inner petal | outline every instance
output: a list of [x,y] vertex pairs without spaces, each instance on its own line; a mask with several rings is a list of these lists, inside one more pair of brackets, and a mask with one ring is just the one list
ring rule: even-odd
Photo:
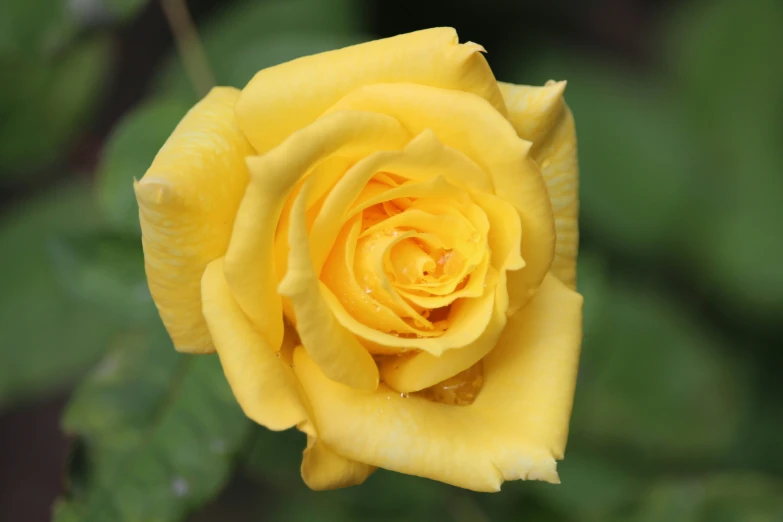
[[[321,273],[320,279],[331,292],[331,297],[340,304],[340,308],[332,307],[339,320],[341,314],[349,314],[353,319],[371,329],[386,332],[394,331],[415,334],[415,330],[402,320],[397,312],[376,298],[377,293],[367,292],[367,288],[359,282],[363,279],[356,274],[355,267],[356,248],[361,224],[361,218],[357,217],[348,222],[340,232]],[[383,353],[398,353],[400,349],[382,349]],[[379,347],[374,353],[381,351]]]
[[403,332],[397,331],[398,335],[408,333],[419,336],[436,335],[441,332],[433,331],[433,325],[421,313],[408,302],[399,296],[388,273],[384,270],[385,260],[389,251],[396,245],[414,235],[415,231],[409,231],[396,235],[387,235],[377,230],[374,234],[362,237],[358,240],[354,264],[354,268],[359,284],[364,287],[365,293],[369,294],[379,303],[386,306],[414,328],[414,332]]
[[[374,224],[364,231],[362,235],[373,234],[379,231],[391,236],[407,230],[415,230],[420,233],[405,242],[398,243],[389,255],[390,273],[398,289],[421,295],[449,295],[464,284],[467,277],[479,266],[487,255],[486,236],[488,229],[487,219],[480,208],[459,199],[440,201],[434,197],[413,199],[407,209]],[[370,201],[376,201],[385,196],[381,193]],[[389,198],[389,192],[397,192],[396,188],[386,192],[385,197]],[[374,213],[375,206],[367,209]],[[470,214],[472,219],[466,218],[465,213]]]
[[[405,284],[413,284],[432,280],[439,277],[438,271],[442,272],[442,265],[435,261],[422,242],[410,237],[393,246],[389,252],[389,267],[394,281]],[[391,229],[394,234],[398,233],[398,229]]]
[[[317,250],[330,244],[320,277],[331,292],[327,297],[339,322],[358,336],[373,353],[398,353],[407,349],[421,349],[437,355],[448,349],[462,347],[475,341],[489,320],[497,277],[489,277],[491,253],[488,247],[489,221],[485,211],[469,196],[474,188],[452,183],[448,171],[455,166],[467,174],[470,169],[461,169],[461,163],[449,160],[432,162],[432,157],[444,159],[444,154],[426,155],[439,147],[432,135],[421,134],[400,153],[376,153],[355,164],[325,198],[319,216],[315,218],[310,235],[314,245],[313,263],[319,266]],[[340,247],[327,238],[337,230]],[[352,224],[350,234],[339,231],[349,220]]]

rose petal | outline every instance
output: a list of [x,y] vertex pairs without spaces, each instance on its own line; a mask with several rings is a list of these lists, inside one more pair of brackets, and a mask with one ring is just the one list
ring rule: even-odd
[[504,114],[506,109],[492,72],[481,53],[481,46],[471,43],[459,45],[456,30],[449,28],[435,28],[374,41],[334,51],[308,56],[258,72],[242,92],[236,111],[242,130],[259,153],[264,153],[282,142],[286,137],[315,120],[331,105],[346,94],[363,85],[391,82],[411,82],[474,93],[490,102],[497,110]]
[[[361,225],[361,221],[358,216],[343,227],[334,245],[321,274],[321,280],[330,291],[334,299],[339,299],[344,311],[369,328],[374,328],[382,331],[415,332],[412,328],[403,321],[397,313],[385,304],[376,300],[373,296],[367,293],[365,288],[360,285],[354,270],[355,248]],[[373,353],[399,352],[399,349],[372,349]]]
[[563,93],[566,82],[553,82],[541,87],[536,87],[499,83],[500,87],[509,110],[509,118],[521,138],[534,142],[530,153],[540,167],[543,176],[546,181],[552,205],[557,235],[554,258],[551,270],[559,279],[574,289],[576,282],[576,262],[578,247],[578,177],[577,144],[573,116],[563,100]]
[[308,418],[300,400],[296,381],[291,369],[256,330],[238,306],[225,279],[222,257],[209,264],[202,279],[203,312],[225,373],[234,395],[248,417],[270,429],[277,430],[287,429]]
[[[459,183],[466,183],[471,178],[476,180],[476,186],[483,186],[482,179],[487,180],[479,168],[467,158],[444,146],[439,142],[431,131],[422,131],[400,151],[389,148],[380,148],[374,153],[357,162],[337,183],[327,197],[319,215],[313,224],[312,237],[312,249],[316,270],[320,270],[339,231],[351,213],[355,213],[376,204],[389,199],[384,197],[385,187],[377,197],[362,201],[361,205],[357,207],[356,202],[373,176],[378,172],[393,173],[407,179],[417,181],[427,181],[439,176],[449,181],[448,194],[441,194],[440,197],[452,196],[459,197],[461,192]],[[396,196],[406,190],[402,186],[388,192],[395,197],[409,197],[404,195]]]
[[382,385],[374,392],[357,391],[328,380],[303,349],[297,348],[294,354],[294,368],[311,405],[314,425],[319,437],[334,451],[346,458],[395,471],[416,475],[479,491],[497,491],[504,480],[537,479],[558,483],[555,460],[563,456],[573,396],[581,337],[581,296],[570,290],[553,277],[547,277],[539,292],[524,309],[510,319],[497,346],[484,360],[484,385],[473,404],[466,406],[446,405],[412,397],[406,398]]
[[381,380],[399,392],[415,392],[434,385],[471,367],[487,355],[495,346],[506,324],[505,310],[495,310],[489,323],[481,335],[472,343],[464,347],[447,351],[438,357],[425,352],[393,358],[386,359],[380,367]]
[[473,406],[483,411],[488,417],[505,416],[513,419],[526,440],[535,446],[545,446],[556,459],[562,459],[564,454],[577,374],[582,334],[582,296],[566,286],[550,274],[545,280],[535,297],[527,306],[511,317],[496,347],[483,361],[484,385]]
[[243,310],[258,327],[272,347],[280,346],[283,328],[281,299],[277,292],[277,281],[274,268],[274,241],[279,218],[286,200],[300,179],[326,158],[335,155],[358,159],[376,150],[401,148],[408,140],[408,135],[396,120],[384,115],[365,112],[345,111],[322,118],[292,135],[281,145],[266,155],[246,159],[252,175],[237,215],[230,244],[226,253],[225,268],[227,280]]
[[224,255],[230,238],[235,215],[249,176],[243,159],[253,151],[239,129],[232,111],[240,93],[234,88],[215,88],[186,115],[163,146],[141,181],[134,184],[138,202],[148,284],[162,319],[178,351],[196,353],[211,353],[214,349],[201,309],[201,278],[208,263]]
[[307,447],[304,452],[301,468],[302,477],[307,486],[316,491],[328,490],[347,487],[363,483],[377,468],[341,456],[330,449],[317,437],[307,435]]
[[[417,347],[437,356],[446,350],[465,346],[473,342],[484,330],[489,321],[495,303],[491,297],[498,278],[493,279],[485,278],[486,287],[482,296],[478,298],[461,300],[455,304],[449,318],[451,325],[440,337],[401,337],[379,331],[356,319],[331,291],[324,293],[324,297],[329,304],[337,320],[346,328],[363,339],[380,346],[411,349]],[[411,197],[425,198],[432,197],[459,197],[464,193],[440,177],[436,177],[428,181],[405,184],[387,191],[380,195],[363,202],[360,206],[351,210],[358,211],[388,199]],[[322,237],[322,232],[316,232],[317,219],[311,233],[311,237]],[[328,273],[322,273],[322,278],[327,281],[332,276]],[[334,218],[334,214],[325,213],[326,202],[321,213]],[[397,330],[405,334],[407,330]]]
[[321,285],[310,255],[309,239],[305,221],[305,212],[308,184],[306,183],[292,207],[289,234],[290,249],[289,254],[288,270],[278,289],[281,294],[290,298],[296,319],[297,332],[308,353],[330,379],[355,388],[372,390],[377,387],[379,380],[378,370],[371,356],[352,334],[336,321],[328,305],[321,295]]
[[534,148],[549,134],[562,113],[564,106],[563,95],[566,85],[565,81],[559,82],[549,82],[544,86],[532,86],[498,82],[499,87],[509,110],[508,118],[520,137],[534,144]]
[[359,88],[348,94],[330,108],[328,112],[348,109],[373,111],[393,116],[415,135],[429,127],[442,143],[464,153],[489,174],[493,182],[495,193],[513,205],[520,214],[524,236],[521,251],[526,263],[525,268],[514,273],[516,278],[514,310],[520,308],[540,284],[548,271],[554,255],[555,233],[551,202],[538,166],[529,155],[530,142],[522,140],[506,118],[483,99],[470,93],[411,84],[377,84]]
[[420,349],[437,356],[448,350],[461,348],[469,345],[475,341],[487,327],[495,306],[494,291],[498,278],[490,279],[488,274],[487,288],[481,297],[459,300],[452,305],[452,311],[448,318],[450,326],[442,335],[433,337],[399,336],[383,332],[371,327],[352,316],[330,290],[325,286],[324,297],[338,322],[358,337],[378,346],[405,349]]

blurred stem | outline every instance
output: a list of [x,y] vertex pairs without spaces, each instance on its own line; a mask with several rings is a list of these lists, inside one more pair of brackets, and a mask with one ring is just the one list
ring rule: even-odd
[[161,0],[161,4],[169,25],[172,31],[179,54],[184,64],[185,70],[194,89],[199,97],[204,97],[215,84],[215,80],[194,23],[186,4],[186,0]]

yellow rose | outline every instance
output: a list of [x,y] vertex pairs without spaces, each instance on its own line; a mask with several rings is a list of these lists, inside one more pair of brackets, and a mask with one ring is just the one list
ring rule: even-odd
[[217,87],[186,115],[135,188],[140,210],[147,275],[154,300],[178,351],[217,354],[238,402],[251,419],[275,431],[297,427],[308,435],[301,471],[306,484],[317,490],[361,483],[377,466],[481,491],[497,491],[504,480],[535,479],[557,482],[556,459],[563,459],[581,342],[581,296],[574,291],[577,245],[577,160],[573,118],[562,98],[565,82],[533,87],[497,83],[477,43],[460,44],[453,28],[435,28],[307,57],[260,71],[242,91]]

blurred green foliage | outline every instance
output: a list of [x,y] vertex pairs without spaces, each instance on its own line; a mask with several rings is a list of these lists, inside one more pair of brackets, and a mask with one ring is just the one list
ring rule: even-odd
[[0,168],[5,177],[9,176],[20,177],[50,164],[61,158],[67,147],[73,144],[74,131],[84,125],[95,106],[95,99],[101,95],[110,66],[110,49],[107,40],[101,37],[94,37],[85,41],[73,44],[66,52],[52,56],[34,56],[20,58],[4,65],[4,78],[14,77],[14,81],[4,81],[0,87],[0,131],[4,139],[0,142]]
[[44,393],[52,391],[69,382],[100,356],[116,327],[98,306],[71,300],[50,255],[60,235],[90,233],[102,221],[88,187],[84,183],[52,188],[34,200],[4,211],[0,231],[0,315],[3,324],[0,330],[0,407]]
[[66,431],[80,436],[80,445],[72,460],[70,478],[72,482],[68,498],[56,505],[54,520],[63,522],[180,520],[187,512],[202,505],[220,490],[232,470],[234,458],[248,436],[251,424],[239,408],[225,379],[216,355],[197,358],[179,355],[172,348],[163,329],[159,326],[148,333],[125,336],[119,340],[76,391],[64,415],[63,426]]
[[108,79],[112,69],[112,46],[107,29],[137,13],[148,0],[108,0],[80,1],[47,0],[31,1],[11,0],[0,3],[0,71],[5,79],[0,86],[0,173],[0,187],[10,179],[26,178],[62,161],[64,155],[94,112],[108,85]]
[[[362,33],[362,3],[352,0],[299,0],[256,2],[244,0],[228,6],[220,11],[200,28],[200,35],[217,84],[242,88],[258,70],[303,56],[355,44],[370,38]],[[195,102],[197,98],[185,74],[178,56],[172,54],[164,65],[159,81],[159,90],[174,93],[191,102]]]
[[[207,505],[236,473],[254,484],[243,505],[255,506],[255,518],[285,521],[433,521],[480,522],[496,520],[655,522],[783,521],[783,409],[778,368],[783,304],[783,70],[783,4],[775,0],[697,0],[683,3],[661,22],[655,54],[645,68],[541,41],[542,53],[514,45],[487,57],[508,82],[541,83],[550,78],[569,80],[566,96],[576,116],[580,148],[582,249],[578,285],[585,298],[583,353],[567,458],[559,467],[563,484],[508,483],[500,495],[478,495],[424,479],[379,470],[362,487],[314,494],[301,483],[298,467],[305,436],[295,431],[274,434],[249,423],[236,406],[214,355],[196,358],[176,354],[162,329],[144,281],[133,179],[139,179],[170,132],[196,99],[176,53],[164,59],[147,98],[119,121],[103,147],[93,187],[80,183],[46,189],[0,214],[0,318],[0,408],[17,404],[79,381],[63,419],[63,429],[76,438],[68,470],[68,490],[56,509],[55,521],[177,521]],[[0,2],[0,67],[16,79],[0,86],[0,186],[12,176],[14,184],[33,184],[37,173],[59,165],[95,109],[111,70],[112,28],[141,12],[144,0],[108,0],[84,3],[47,1],[47,7],[24,1]],[[225,3],[199,23],[207,56],[219,84],[242,87],[260,67],[369,39],[364,2],[357,0],[239,0]],[[213,504],[199,520],[229,520]]]

